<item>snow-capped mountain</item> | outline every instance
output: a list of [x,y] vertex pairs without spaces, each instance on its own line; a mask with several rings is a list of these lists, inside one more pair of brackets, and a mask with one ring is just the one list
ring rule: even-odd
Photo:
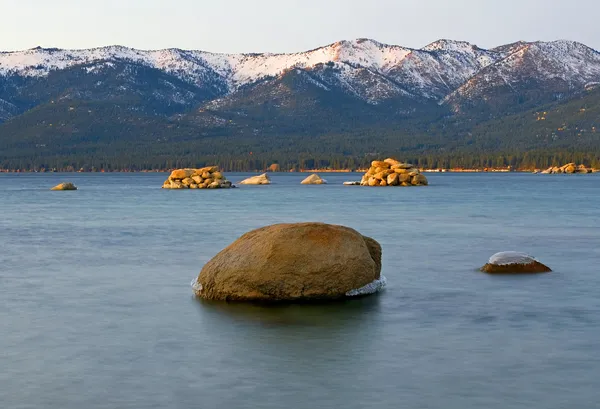
[[384,44],[368,39],[359,39],[351,41],[342,41],[302,53],[284,54],[223,54],[175,49],[145,51],[116,46],[85,50],[33,49],[24,51],[0,53],[0,76],[18,76],[28,78],[43,78],[54,72],[85,65],[88,74],[101,71],[116,63],[133,63],[164,72],[190,84],[202,88],[219,84],[221,96],[233,93],[240,88],[262,79],[280,76],[292,68],[313,70],[327,64],[336,70],[336,77],[323,82],[342,87],[357,97],[373,104],[379,103],[397,95],[405,95],[439,101],[450,100],[458,95],[474,98],[489,84],[504,81],[511,85],[524,79],[560,79],[574,89],[580,88],[583,82],[600,82],[600,53],[575,42],[560,41],[548,43],[518,43],[485,50],[466,42],[440,40],[419,49]]
[[[568,41],[540,42],[518,42],[486,50],[463,41],[439,40],[419,49],[383,44],[367,38],[349,41],[341,41],[309,51],[289,54],[224,54],[176,49],[146,51],[117,46],[80,50],[45,49],[39,48],[14,52],[0,52],[0,122],[21,114],[36,106],[54,101],[77,100],[126,103],[131,109],[165,116],[195,112],[194,108],[216,111],[226,108],[233,113],[238,105],[248,107],[250,103],[268,105],[273,109],[295,109],[304,106],[293,99],[310,96],[310,88],[319,89],[318,98],[310,103],[317,106],[326,99],[328,104],[347,98],[372,107],[381,107],[388,114],[415,114],[439,107],[447,110],[448,114],[465,112],[472,108],[482,111],[510,112],[573,96],[594,84],[600,83],[600,53],[582,44]],[[221,117],[208,122],[224,122]],[[294,75],[293,81],[284,79]]]

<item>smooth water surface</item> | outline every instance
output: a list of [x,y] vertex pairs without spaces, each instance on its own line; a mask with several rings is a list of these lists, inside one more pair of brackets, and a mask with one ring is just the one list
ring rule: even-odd
[[[600,175],[428,174],[431,186],[414,188],[370,188],[342,185],[342,181],[360,179],[360,175],[324,174],[330,185],[301,187],[302,174],[272,174],[272,186],[243,186],[237,189],[172,191],[159,189],[167,174],[0,174],[0,407],[5,408],[91,409],[102,408],[457,408],[600,408]],[[331,305],[267,307],[205,303],[194,298],[189,284],[207,260],[246,231],[274,222],[320,221],[347,225],[378,240],[383,248],[383,274],[388,278],[388,289],[376,296]],[[508,250],[527,252],[554,269],[552,273],[533,276],[489,276],[476,271],[494,253]],[[51,192],[49,188],[62,181],[72,181],[81,189],[75,192]],[[236,183],[248,175],[228,174],[229,179]]]

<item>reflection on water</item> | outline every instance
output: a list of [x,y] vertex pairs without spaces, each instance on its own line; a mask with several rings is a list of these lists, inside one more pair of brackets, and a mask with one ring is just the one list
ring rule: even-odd
[[365,325],[365,321],[375,320],[380,310],[380,300],[381,292],[373,295],[352,299],[332,302],[310,303],[274,304],[270,305],[257,303],[229,303],[205,300],[198,297],[193,297],[204,312],[209,313],[219,320],[232,320],[240,322],[257,324],[261,326],[277,327],[292,326],[312,327],[332,330],[338,327],[354,327],[359,328]]

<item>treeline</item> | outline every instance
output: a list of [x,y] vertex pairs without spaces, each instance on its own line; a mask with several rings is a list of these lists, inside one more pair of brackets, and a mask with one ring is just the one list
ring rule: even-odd
[[112,157],[67,157],[6,159],[0,160],[0,169],[30,171],[50,170],[63,171],[157,171],[188,167],[201,167],[209,165],[216,165],[229,172],[259,171],[268,169],[272,164],[278,164],[282,171],[295,171],[317,169],[347,169],[352,170],[368,168],[372,160],[394,157],[400,160],[412,163],[426,169],[449,169],[456,168],[469,169],[502,168],[510,167],[514,169],[538,169],[573,162],[600,169],[600,152],[536,151],[535,152],[475,153],[457,153],[448,155],[432,154],[400,154],[391,152],[386,154],[367,154],[360,156],[350,156],[323,154],[310,155],[306,154],[262,154],[241,156],[219,155],[202,156],[188,155],[174,158],[156,157],[144,157],[127,155]]

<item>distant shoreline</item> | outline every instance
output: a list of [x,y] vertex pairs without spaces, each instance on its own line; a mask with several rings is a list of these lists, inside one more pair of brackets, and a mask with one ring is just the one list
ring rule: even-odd
[[[0,169],[0,173],[169,173],[174,169],[138,170],[123,169],[117,170],[81,170],[77,171],[71,170],[31,170],[9,169]],[[426,173],[534,173],[541,172],[543,169],[519,169],[497,168],[471,169],[456,168],[450,169],[429,169],[421,168],[420,171]],[[224,171],[228,173],[365,173],[368,169],[300,169],[302,170],[276,171],[276,172],[265,170],[241,171]]]

